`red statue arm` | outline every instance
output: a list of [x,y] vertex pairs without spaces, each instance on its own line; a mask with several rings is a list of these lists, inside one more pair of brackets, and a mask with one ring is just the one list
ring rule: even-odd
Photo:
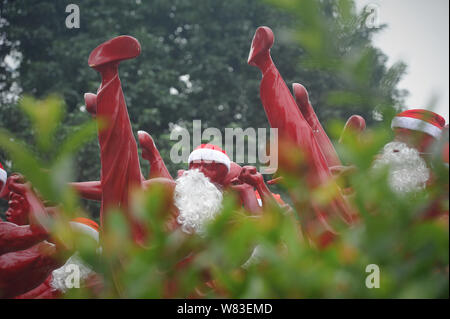
[[308,93],[305,87],[298,83],[293,83],[293,90],[296,102],[303,116],[311,128],[314,134],[314,136],[326,160],[329,167],[334,166],[341,165],[341,163],[337,153],[334,147],[319,121],[310,102]]
[[45,241],[27,249],[0,255],[0,298],[10,298],[24,293],[33,289],[39,285],[50,275],[51,271],[60,266],[60,264],[55,257],[56,251],[56,246]]
[[138,131],[138,135],[139,143],[142,149],[142,157],[148,161],[150,165],[150,170],[148,178],[149,179],[160,177],[171,179],[173,179],[168,170],[151,136],[147,132],[143,131]]
[[[295,101],[273,62],[270,55],[270,49],[273,44],[274,38],[272,31],[266,27],[260,27],[257,30],[253,39],[248,62],[250,65],[257,66],[263,73],[260,89],[260,94],[263,106],[271,127],[278,129],[280,139],[295,145],[300,149],[305,157],[305,162],[307,169],[305,170],[306,180],[310,189],[314,189],[321,185],[333,183],[331,174],[328,168],[327,162],[316,140],[311,128],[301,113]],[[352,223],[352,212],[348,204],[338,191],[334,198],[326,205],[311,200],[310,204],[316,215],[315,219],[310,218],[310,222],[314,224],[318,221],[325,231],[333,230],[327,221],[331,217],[338,216],[347,223]]]
[[49,232],[48,226],[49,218],[49,214],[47,213],[47,209],[42,202],[36,195],[32,189],[30,182],[25,182],[24,177],[19,174],[13,174],[8,180],[8,187],[11,192],[19,195],[23,198],[23,202],[10,201],[10,205],[26,205],[26,209],[28,213],[28,223],[37,227],[42,227],[45,231]]
[[248,184],[255,188],[259,194],[261,198],[262,204],[264,206],[270,202],[274,204],[277,203],[272,193],[268,188],[264,181],[262,174],[257,171],[256,167],[252,166],[244,166],[240,174],[239,179],[243,182]]
[[15,224],[7,222],[0,222],[0,255],[11,252],[26,249],[48,238],[48,233],[42,228],[38,226],[34,226],[30,225],[19,226]]
[[102,197],[102,193],[101,182],[99,181],[90,181],[88,182],[77,182],[69,183],[70,186],[83,198],[91,200],[101,201]]
[[138,243],[143,243],[145,236],[145,229],[131,213],[129,202],[132,189],[141,187],[141,174],[136,141],[133,135],[125,101],[118,73],[118,66],[120,61],[137,57],[140,53],[140,45],[136,39],[128,36],[120,36],[102,44],[93,50],[89,57],[88,65],[98,71],[103,79],[94,102],[90,101],[89,104],[95,104],[96,117],[104,123],[98,130],[98,137],[100,146],[102,198],[100,217],[101,224],[103,225],[107,214],[110,209],[119,208],[125,213],[131,228],[133,239]]
[[58,298],[62,296],[62,293],[58,290],[51,287],[50,283],[52,279],[52,275],[51,275],[47,277],[47,278],[44,282],[37,287],[27,292],[17,296],[13,298],[16,299],[53,299]]
[[239,177],[243,167],[232,161],[230,163],[230,168],[223,182],[224,188],[230,188],[236,192],[239,196],[241,203],[247,211],[255,215],[259,215],[261,212],[261,208],[259,204],[255,195],[254,187],[241,181]]
[[241,202],[245,209],[253,215],[261,215],[261,207],[259,204],[255,195],[254,187],[248,184],[243,182],[236,176],[231,182],[229,186],[232,190],[236,191],[238,195]]

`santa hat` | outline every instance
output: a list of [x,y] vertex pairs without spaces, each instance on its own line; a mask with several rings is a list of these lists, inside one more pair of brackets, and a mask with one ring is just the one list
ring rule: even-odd
[[87,218],[79,217],[70,221],[69,223],[72,229],[72,230],[80,232],[92,238],[98,243],[99,241],[99,225],[94,221]]
[[202,144],[196,148],[189,156],[188,161],[189,165],[192,161],[201,160],[207,160],[212,161],[223,164],[227,167],[228,171],[230,170],[230,164],[231,162],[226,152],[219,147],[211,144]]
[[5,171],[1,163],[0,164],[0,182],[4,183],[3,184],[1,188],[0,189],[0,193],[3,189],[3,188],[6,184],[7,178],[7,174],[6,169]]
[[423,132],[432,136],[435,138],[439,138],[445,125],[445,119],[439,115],[433,112],[427,110],[421,109],[412,109],[400,113],[395,116],[391,124],[391,128],[395,128],[395,127],[419,131]]

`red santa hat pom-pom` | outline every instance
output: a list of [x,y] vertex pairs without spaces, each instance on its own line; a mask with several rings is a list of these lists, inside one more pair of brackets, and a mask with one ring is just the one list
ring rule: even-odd
[[219,147],[215,145],[209,144],[202,144],[196,148],[190,155],[188,159],[189,164],[194,161],[199,160],[207,160],[212,161],[223,164],[227,167],[228,171],[230,170],[230,165],[231,161],[226,152]]
[[400,113],[396,115],[392,121],[391,126],[393,128],[397,127],[411,130],[420,131],[430,135],[435,138],[439,138],[445,125],[445,119],[441,116],[431,111],[426,110],[422,109],[412,109]]

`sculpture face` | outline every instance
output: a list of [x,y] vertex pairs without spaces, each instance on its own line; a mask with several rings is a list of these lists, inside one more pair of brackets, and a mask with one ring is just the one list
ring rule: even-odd
[[[241,166],[232,161],[230,164],[230,169],[227,173],[226,177],[225,177],[223,182],[223,186],[226,187],[230,185],[236,184],[236,180],[239,176],[241,172],[242,168]],[[233,182],[234,180],[234,184]]]
[[426,152],[434,141],[435,141],[434,137],[428,134],[418,131],[402,128],[394,128],[394,132],[395,136],[394,141],[401,142],[407,144],[407,145],[416,149],[420,152]]
[[385,145],[383,150],[374,163],[374,169],[381,167],[388,166],[389,171],[388,180],[390,187],[399,194],[403,194],[424,189],[430,177],[430,172],[424,159],[420,155],[417,149],[408,145],[405,143],[394,141]]
[[212,183],[217,184],[223,186],[225,178],[227,175],[228,171],[226,166],[222,164],[213,161],[203,160],[197,160],[190,163],[189,169],[197,169],[205,175],[205,176],[209,178]]
[[9,207],[6,213],[6,221],[19,225],[28,225],[28,212],[29,208],[28,204],[23,196],[14,192],[10,192],[9,197]]

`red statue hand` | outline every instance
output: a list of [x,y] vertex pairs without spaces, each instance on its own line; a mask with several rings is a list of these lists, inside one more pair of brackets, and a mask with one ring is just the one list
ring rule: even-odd
[[138,135],[139,143],[142,149],[142,157],[150,162],[150,170],[148,179],[159,177],[162,177],[172,179],[172,177],[169,172],[151,136],[147,132],[143,131],[138,131]]
[[258,188],[262,183],[263,185],[264,181],[262,174],[257,171],[256,167],[252,166],[244,166],[239,176],[239,179],[244,183],[246,183],[256,188]]
[[337,153],[334,147],[319,121],[317,116],[310,102],[308,93],[305,87],[298,83],[293,83],[293,90],[296,102],[303,116],[311,128],[314,134],[314,136],[326,160],[329,167],[332,166],[341,165],[341,163]]
[[234,177],[229,184],[229,188],[230,188],[237,193],[242,204],[247,211],[254,215],[261,215],[261,208],[259,204],[255,195],[254,187],[250,185],[243,182],[238,177]]
[[250,166],[244,166],[241,173],[239,177],[240,180],[255,187],[261,199],[263,206],[270,202],[274,204],[274,203],[278,202],[277,201],[274,196],[265,183],[262,174],[257,171],[256,167]]

